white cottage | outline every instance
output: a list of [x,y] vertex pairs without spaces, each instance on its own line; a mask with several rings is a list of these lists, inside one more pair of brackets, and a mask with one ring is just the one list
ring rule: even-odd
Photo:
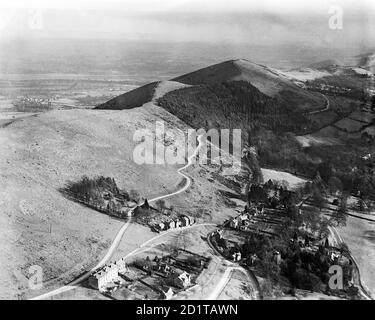
[[112,282],[118,278],[118,268],[116,264],[112,263],[109,265],[107,265],[92,274],[89,279],[89,284],[100,291],[103,291],[108,284]]

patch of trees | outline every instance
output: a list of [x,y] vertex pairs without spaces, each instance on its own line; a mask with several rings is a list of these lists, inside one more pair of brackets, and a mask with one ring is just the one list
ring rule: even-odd
[[[330,278],[329,268],[334,262],[329,257],[327,248],[321,244],[316,252],[310,251],[302,250],[296,241],[285,241],[282,237],[272,239],[264,235],[252,234],[246,240],[241,249],[246,263],[254,267],[273,283],[279,283],[283,278],[287,278],[292,287],[311,291],[322,292],[328,290],[328,282]],[[352,268],[351,264],[343,264],[344,276],[344,287],[348,288],[352,272]],[[254,254],[258,258],[254,264],[253,259]],[[297,234],[291,237],[293,240],[297,240]]]
[[333,212],[331,220],[337,225],[335,226],[345,226],[346,224],[348,208],[347,207],[347,195],[344,194],[340,197],[339,202],[337,209]]
[[245,132],[249,129],[260,128],[265,128],[277,132],[299,132],[311,126],[311,122],[301,113],[291,106],[277,99],[269,97],[261,92],[249,83],[245,81],[231,81],[217,84],[207,85],[202,85],[176,90],[168,93],[158,100],[159,105],[177,116],[190,125],[196,128],[205,127],[210,123],[215,127],[232,128],[237,128],[241,127]]
[[259,158],[261,165],[288,171],[295,174],[312,178],[318,173],[332,194],[343,191],[357,195],[359,193],[365,198],[375,199],[375,172],[372,164],[361,159],[360,155],[369,153],[368,145],[366,143],[362,144],[357,140],[348,142],[342,146],[312,146],[308,148],[301,148],[293,136],[287,133],[278,135],[269,130],[260,129],[251,133],[251,144],[257,147]]
[[277,209],[275,208],[285,209],[289,207],[294,205],[298,200],[298,195],[295,193],[287,189],[287,186],[282,185],[276,181],[270,180],[263,184],[264,185],[253,183],[249,189],[248,193],[248,203],[261,203],[270,208]]
[[248,148],[248,147],[243,150],[242,163],[242,169],[246,174],[245,180],[247,181],[245,194],[246,193],[247,195],[249,191],[252,184],[260,184],[264,182],[263,175],[261,169],[255,149],[256,148]]
[[90,178],[84,175],[80,180],[73,182],[68,182],[64,188],[59,191],[75,200],[109,213],[115,213],[119,211],[126,202],[131,201],[138,202],[140,198],[139,193],[135,190],[126,191],[121,189],[118,187],[114,178],[101,176],[97,176]]
[[[359,155],[364,154],[369,146],[365,141],[362,145],[358,140],[345,139],[345,144],[341,146],[312,146],[308,148],[302,148],[296,140],[294,135],[310,131],[315,128],[315,124],[292,106],[283,104],[280,100],[265,95],[249,83],[244,81],[234,81],[208,85],[201,85],[180,89],[168,93],[158,100],[159,105],[177,116],[190,125],[196,128],[239,128],[245,133],[242,138],[245,144],[256,147],[258,155],[258,160],[261,165],[286,170],[299,175],[313,177],[317,171],[321,174],[323,181],[334,191],[344,190],[348,192],[356,193],[360,191],[366,197],[375,197],[375,180],[374,171],[360,163]],[[354,173],[353,168],[360,169]],[[253,177],[257,180],[258,176]]]
[[65,189],[70,195],[78,199],[85,201],[90,201],[90,199],[101,197],[103,193],[108,192],[112,194],[119,194],[119,189],[114,179],[109,177],[99,176],[90,178],[84,175],[81,179],[75,182],[69,182]]

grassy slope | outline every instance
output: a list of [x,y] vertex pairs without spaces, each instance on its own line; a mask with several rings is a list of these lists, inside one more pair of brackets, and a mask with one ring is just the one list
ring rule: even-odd
[[[153,127],[158,115],[143,109],[124,111],[101,111],[85,110],[53,111],[15,122],[1,130],[0,160],[0,182],[2,186],[0,193],[0,234],[2,255],[0,273],[0,298],[14,297],[24,289],[33,296],[37,293],[28,291],[27,279],[30,275],[28,269],[30,265],[39,265],[43,268],[45,281],[65,273],[64,281],[81,272],[80,267],[86,268],[100,259],[122,223],[66,199],[57,191],[69,180],[74,180],[85,174],[89,176],[98,175],[111,176],[115,178],[119,186],[129,189],[135,188],[148,197],[158,195],[176,187],[180,180],[175,167],[158,165],[138,166],[132,160],[133,148],[135,144],[132,140],[134,130],[139,127]],[[170,120],[176,119],[170,115]]]
[[155,89],[160,82],[152,82],[152,83],[145,85],[127,92],[104,103],[96,107],[96,109],[109,109],[118,110],[129,109],[142,106],[145,103],[150,101],[153,97]]

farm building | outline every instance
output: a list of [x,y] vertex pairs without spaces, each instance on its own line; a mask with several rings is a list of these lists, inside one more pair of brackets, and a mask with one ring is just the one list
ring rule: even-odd
[[154,228],[157,232],[164,231],[177,228],[186,227],[194,224],[195,223],[195,219],[191,217],[187,216],[183,215],[185,216],[182,216],[177,219],[166,222],[162,222],[155,225]]

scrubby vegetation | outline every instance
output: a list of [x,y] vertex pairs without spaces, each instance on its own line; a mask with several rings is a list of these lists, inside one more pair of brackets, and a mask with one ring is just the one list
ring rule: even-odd
[[64,188],[60,190],[65,195],[74,200],[101,211],[112,215],[121,216],[126,215],[128,208],[138,203],[140,196],[136,190],[131,190],[128,192],[119,188],[113,178],[109,177],[98,176],[91,178],[84,176],[80,180],[73,182],[68,182]]
[[310,122],[301,113],[296,111],[292,106],[284,104],[280,100],[269,97],[261,92],[249,83],[244,81],[232,81],[209,85],[202,85],[181,89],[168,93],[157,101],[158,103],[167,110],[174,114],[187,123],[197,128],[201,127],[208,128],[212,127],[233,128],[242,128],[245,132],[262,127],[277,132],[285,132],[289,131],[298,132],[305,130],[310,126]]

